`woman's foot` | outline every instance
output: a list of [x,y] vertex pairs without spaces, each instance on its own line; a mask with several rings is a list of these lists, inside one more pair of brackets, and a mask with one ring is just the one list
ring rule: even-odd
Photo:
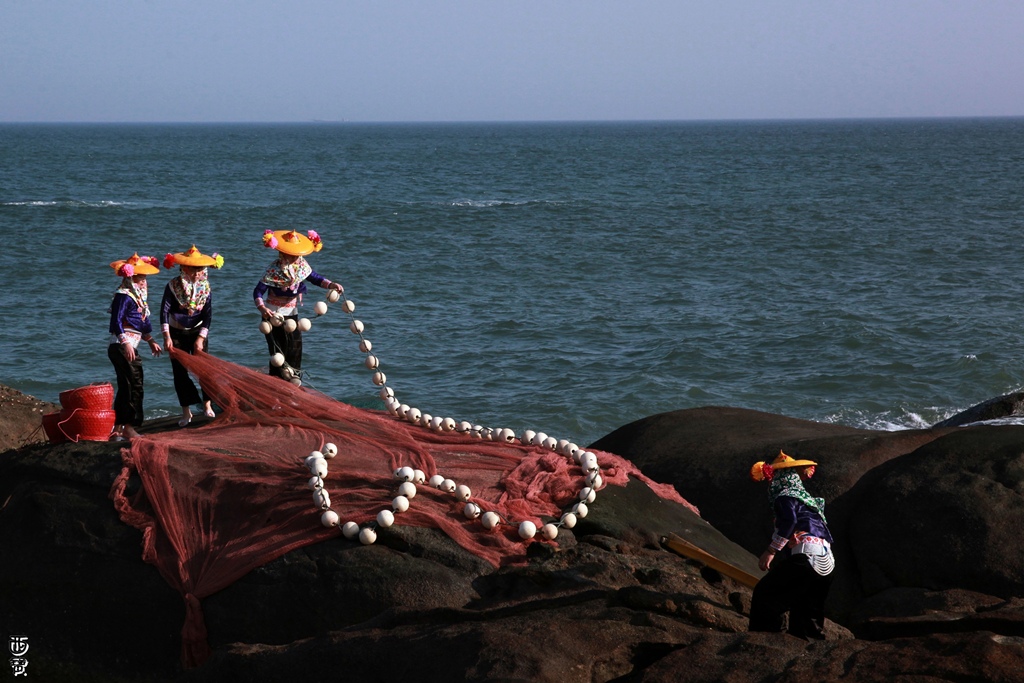
[[207,401],[204,405],[204,414],[208,417],[212,418],[215,417],[215,413],[212,407],[211,402]]
[[140,435],[132,426],[126,425],[122,433],[123,440],[130,440],[139,437]]
[[185,427],[189,425],[193,417],[190,409],[186,407],[183,411],[182,416],[178,422],[178,427]]

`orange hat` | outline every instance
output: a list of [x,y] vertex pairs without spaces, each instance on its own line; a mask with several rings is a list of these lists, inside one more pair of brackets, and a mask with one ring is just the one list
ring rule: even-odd
[[323,245],[320,237],[315,231],[309,230],[305,236],[293,230],[282,230],[276,231],[266,230],[263,236],[264,245],[269,248],[273,248],[285,254],[297,256],[304,256],[321,250]]
[[130,277],[133,275],[147,275],[159,273],[159,263],[156,257],[148,256],[144,256],[140,257],[137,252],[133,256],[127,259],[115,261],[110,264],[117,274],[123,277]]
[[168,253],[164,259],[164,264],[165,268],[169,268],[175,265],[180,265],[198,267],[206,267],[211,266],[219,268],[223,265],[223,258],[217,254],[208,255],[202,254],[193,244],[190,249],[184,252],[172,254]]
[[771,480],[775,470],[797,467],[808,466],[817,466],[816,462],[802,459],[800,460],[795,459],[780,450],[779,455],[775,458],[771,464],[760,461],[754,464],[750,471],[751,478],[755,481]]

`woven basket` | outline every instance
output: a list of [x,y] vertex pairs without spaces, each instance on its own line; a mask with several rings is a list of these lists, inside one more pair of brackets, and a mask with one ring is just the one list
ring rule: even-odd
[[[67,439],[76,443],[81,440],[92,441],[107,441],[115,424],[115,411],[109,409],[101,410],[75,409],[68,412],[58,424],[59,429]],[[61,415],[66,413],[62,410]]]
[[47,437],[52,444],[57,444],[65,442],[68,440],[66,436],[61,430],[59,423],[66,416],[61,412],[42,415],[42,425]]
[[113,403],[114,393],[112,385],[108,383],[95,383],[80,388],[64,391],[59,394],[59,399],[62,406],[68,412],[78,409],[95,410],[105,410],[110,409]]

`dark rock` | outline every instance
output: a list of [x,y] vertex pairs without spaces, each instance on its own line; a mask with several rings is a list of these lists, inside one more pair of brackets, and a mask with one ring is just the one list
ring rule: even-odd
[[994,398],[974,406],[934,425],[936,427],[949,427],[962,426],[979,422],[996,420],[1011,417],[1017,417],[1024,416],[1024,392],[1018,392]]

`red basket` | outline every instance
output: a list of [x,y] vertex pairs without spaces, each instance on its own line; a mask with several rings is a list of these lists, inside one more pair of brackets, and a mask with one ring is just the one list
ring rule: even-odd
[[[115,424],[115,411],[109,409],[103,410],[73,409],[58,424],[59,429],[67,439],[76,443],[81,440],[94,441],[107,441]],[[60,415],[64,415],[66,411],[62,411]]]
[[59,394],[59,399],[62,406],[68,412],[78,409],[93,410],[109,410],[113,403],[114,395],[113,386],[109,383],[96,383],[75,389],[64,391]]
[[68,440],[66,436],[60,428],[59,423],[65,417],[62,411],[56,413],[44,414],[42,417],[42,425],[47,437],[52,444],[57,444],[65,442]]

